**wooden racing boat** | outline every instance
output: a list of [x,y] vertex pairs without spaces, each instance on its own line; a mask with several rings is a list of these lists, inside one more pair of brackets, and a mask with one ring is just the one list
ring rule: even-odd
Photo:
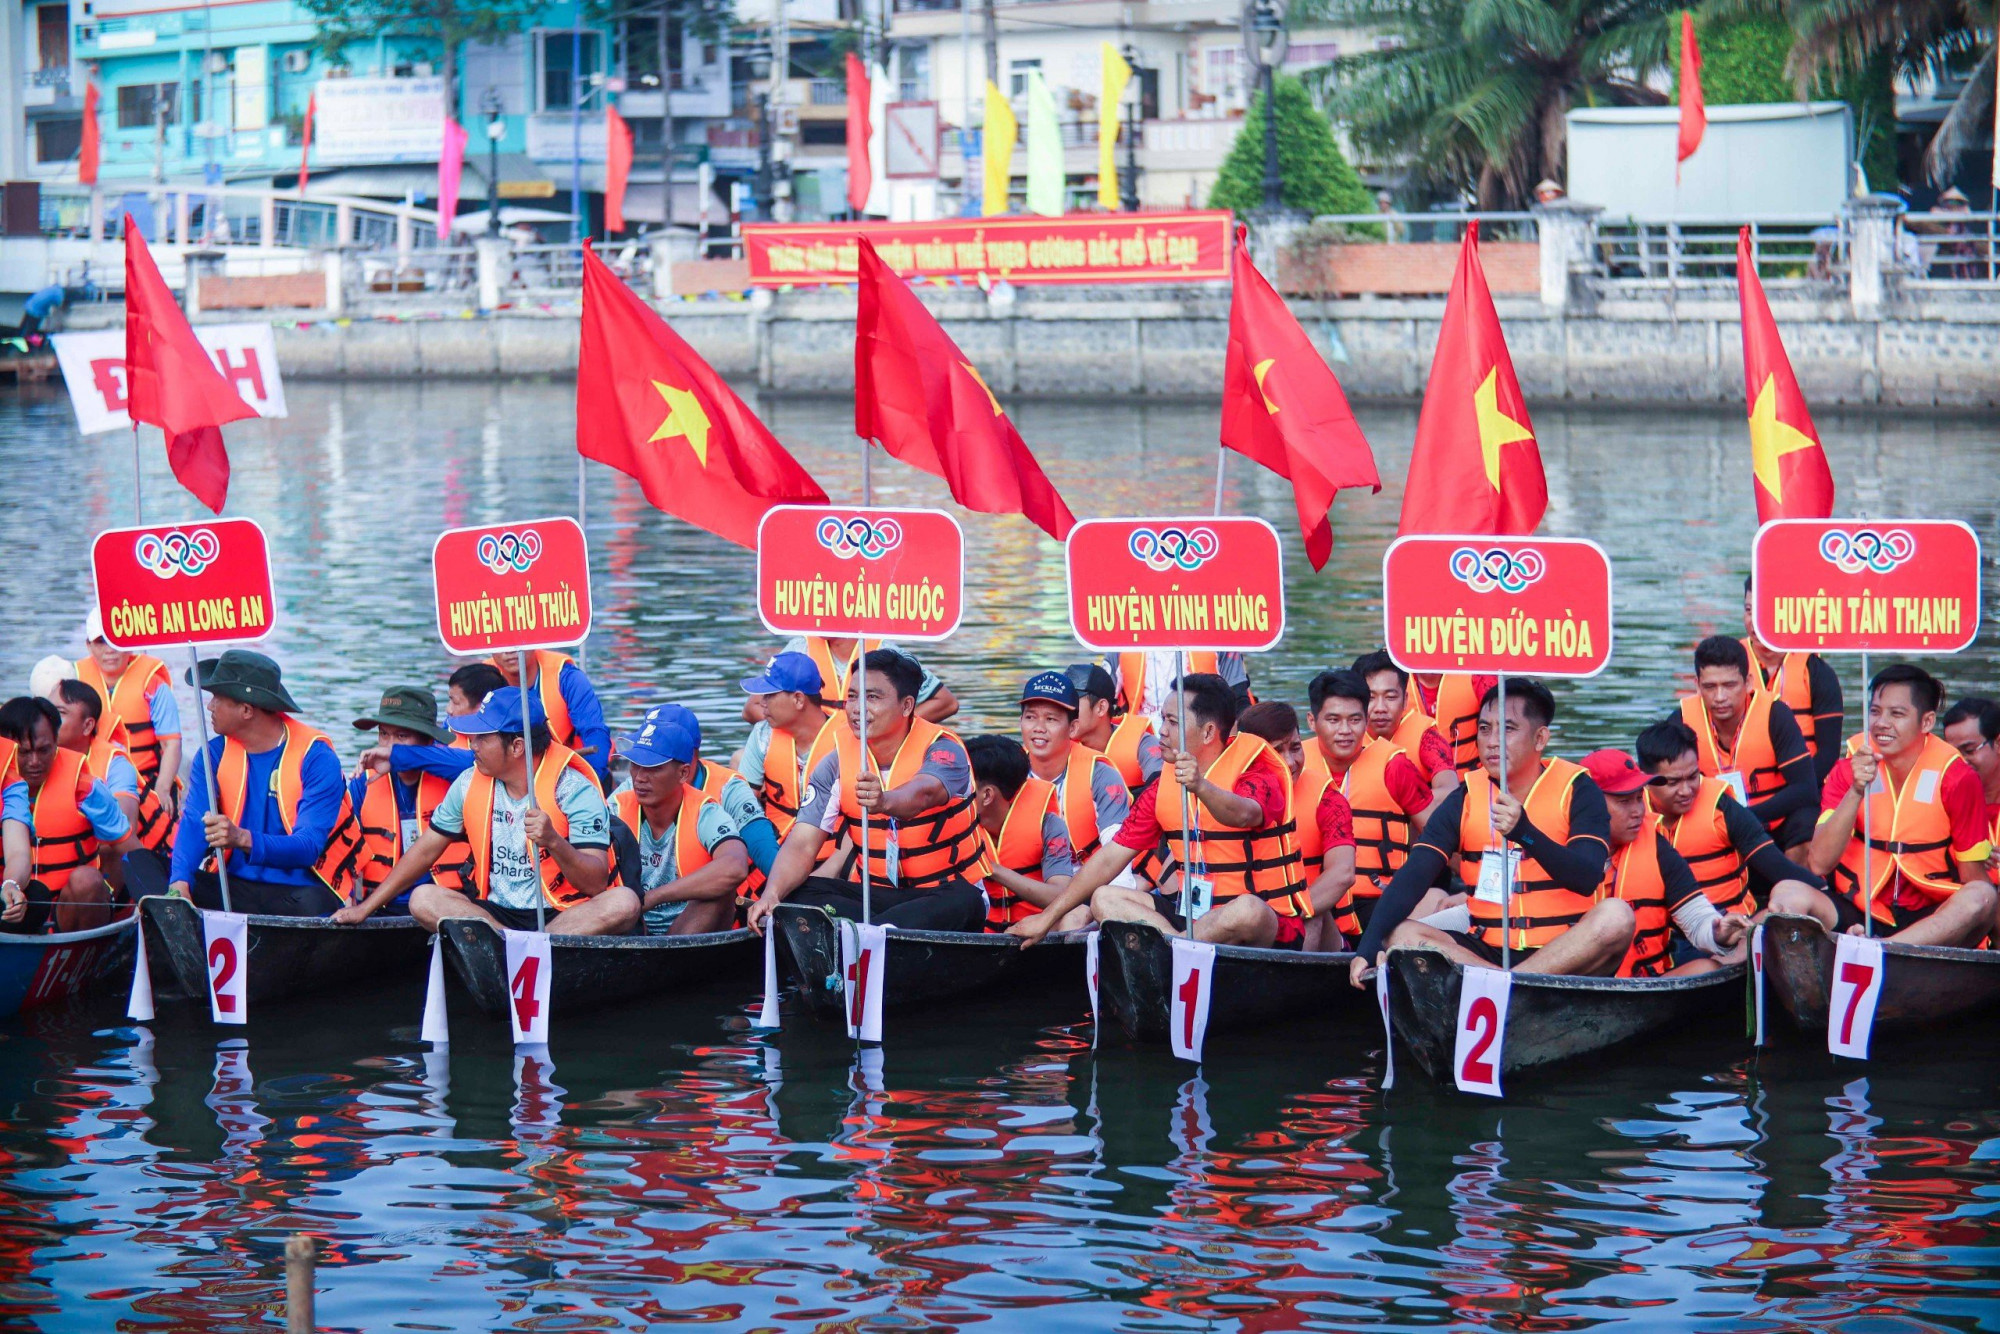
[[[745,928],[725,932],[671,936],[588,936],[558,935],[550,937],[550,1007],[553,1014],[565,1014],[727,978],[739,979],[746,988],[756,986],[761,945],[756,935]],[[510,1000],[504,936],[485,919],[457,917],[443,920],[442,932],[450,965],[481,1011],[497,1019],[506,1017]]]
[[0,1017],[58,1002],[104,985],[108,990],[120,976],[130,976],[137,918],[129,915],[121,920],[83,931],[36,935],[0,934]]
[[[1883,977],[1875,1011],[1874,1026],[1876,1033],[1927,1027],[2000,1004],[2000,952],[1955,947],[1914,945],[1883,941]],[[1818,921],[1809,917],[1773,914],[1765,922],[1766,985],[1782,1011],[1802,1030],[1824,1035],[1827,1023],[1831,979],[1837,943]]]
[[[1499,1065],[1503,1076],[1593,1055],[1641,1037],[1700,1021],[1701,1031],[1729,1044],[1742,1040],[1746,964],[1735,963],[1704,974],[1650,978],[1571,976],[1514,972]],[[1419,1064],[1440,1082],[1451,1083],[1463,966],[1428,948],[1396,948],[1389,953],[1392,1026]]]
[[[1354,989],[1348,980],[1352,952],[1310,953],[1295,950],[1218,945],[1210,989],[1208,1032],[1251,1027],[1270,1021],[1309,1016],[1314,1024],[1374,1011],[1373,992]],[[1149,925],[1113,921],[1100,927],[1099,1004],[1134,1040],[1163,1043],[1168,1040],[1172,973],[1172,940]]]
[[[424,978],[429,934],[410,917],[378,915],[356,925],[337,925],[323,918],[254,914],[247,915],[246,1001],[251,1005],[343,987],[361,979],[391,974],[419,986]],[[201,912],[189,899],[148,895],[140,904],[150,969],[157,989],[170,985],[184,998],[207,998],[210,982]]]
[[[1001,933],[912,931],[888,930],[883,1006],[890,1008],[980,991],[1002,984],[1047,998],[1073,998],[1080,1008],[1087,1002],[1084,932],[1054,933],[1032,948],[1022,949],[1018,938]],[[780,904],[772,920],[796,979],[800,999],[816,1017],[839,1020],[844,1014],[838,919],[823,908]]]

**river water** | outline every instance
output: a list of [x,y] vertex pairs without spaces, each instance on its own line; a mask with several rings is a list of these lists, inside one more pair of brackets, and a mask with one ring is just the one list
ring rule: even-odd
[[[1379,1028],[1302,1013],[1283,1030],[1225,1041],[1201,1070],[1111,1036],[1094,1052],[1087,1015],[1063,1001],[990,1002],[891,1019],[885,1051],[859,1060],[850,1044],[800,1015],[775,1037],[753,1031],[750,977],[742,985],[559,1022],[547,1056],[519,1056],[468,1006],[455,1005],[449,1056],[418,1043],[419,978],[278,1008],[227,1031],[180,1004],[134,1028],[116,998],[0,1023],[0,1328],[266,1330],[281,1322],[283,1242],[295,1230],[321,1238],[320,1324],[337,1329],[621,1330],[699,1321],[737,1329],[1355,1329],[2000,1329],[2000,1062],[1977,1026],[1838,1064],[1808,1037],[1753,1058],[1734,1022],[1513,1088],[1503,1105],[1437,1092],[1412,1068],[1381,1094]],[[257,517],[272,535],[280,608],[272,650],[307,713],[352,754],[344,724],[395,681],[438,680],[451,665],[433,634],[427,557],[439,527],[575,510],[570,388],[515,384],[292,386],[289,420],[230,427],[233,513]],[[1753,516],[1743,424],[1731,414],[1539,410],[1535,415],[1551,482],[1550,531],[1602,540],[1617,564],[1617,658],[1603,678],[1560,690],[1559,749],[1621,743],[1672,703],[1699,634],[1736,630]],[[598,617],[587,660],[616,727],[670,697],[697,708],[719,753],[741,740],[735,681],[774,648],[755,620],[748,555],[652,511],[630,482],[593,465],[587,483]],[[0,515],[17,559],[0,567],[9,612],[0,675],[18,687],[42,653],[79,651],[92,534],[133,518],[130,438],[79,439],[59,391],[0,397]],[[1298,701],[1309,672],[1380,643],[1379,559],[1395,524],[1414,411],[1363,411],[1387,487],[1340,501],[1328,571],[1306,570],[1285,485],[1232,459],[1224,507],[1270,518],[1286,537],[1291,607],[1285,644],[1252,664],[1260,695]],[[1213,404],[1021,405],[1015,419],[1078,514],[1202,513],[1213,499]],[[1060,549],[1020,520],[966,515],[972,606],[960,635],[923,653],[965,702],[963,728],[1007,727],[1020,678],[1082,656],[1064,631]],[[1845,512],[1963,518],[1988,535],[1996,506],[1990,422],[1821,416]],[[846,403],[790,400],[761,405],[775,430],[837,499],[857,495],[861,469]],[[948,504],[940,484],[877,456],[879,503]],[[152,443],[143,464],[147,518],[196,517]],[[1992,639],[1938,668],[1957,694],[1993,681]]]

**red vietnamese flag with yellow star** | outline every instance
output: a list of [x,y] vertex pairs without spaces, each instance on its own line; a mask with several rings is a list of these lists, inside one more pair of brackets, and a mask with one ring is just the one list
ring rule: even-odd
[[1240,226],[1232,266],[1232,296],[1219,443],[1243,454],[1291,481],[1308,559],[1316,571],[1324,567],[1333,542],[1327,513],[1339,488],[1367,486],[1378,493],[1382,486],[1371,451],[1336,378],[1288,307],[1253,264]]
[[1074,517],[1021,438],[975,365],[966,357],[907,284],[886,265],[866,238],[858,238],[858,302],[855,359],[855,431],[862,439],[878,441],[892,456],[945,480],[958,504],[982,513],[1020,513],[1060,541],[1075,524]]
[[600,260],[586,242],[580,356],[577,381],[577,444],[580,453],[634,477],[653,506],[748,548],[754,548],[760,516],[777,504],[826,503],[827,495],[710,366]]
[[1834,485],[1827,459],[1785,351],[1756,270],[1748,226],[1739,231],[1738,271],[1747,407],[1758,523],[1791,518],[1827,518],[1833,513]]
[[1478,255],[1476,221],[1467,226],[1420,412],[1399,526],[1399,535],[1422,533],[1524,535],[1534,532],[1546,510],[1547,488],[1537,442]]

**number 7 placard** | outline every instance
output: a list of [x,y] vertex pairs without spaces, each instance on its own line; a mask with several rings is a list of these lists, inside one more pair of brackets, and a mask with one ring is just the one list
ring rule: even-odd
[[1453,1061],[1455,1085],[1462,1091],[1496,1097],[1502,1096],[1500,1071],[1512,979],[1510,971],[1469,965],[1463,968]]
[[1828,1049],[1831,1054],[1859,1059],[1868,1058],[1873,1023],[1882,987],[1885,958],[1882,940],[1844,934],[1837,937],[1833,976],[1829,988]]

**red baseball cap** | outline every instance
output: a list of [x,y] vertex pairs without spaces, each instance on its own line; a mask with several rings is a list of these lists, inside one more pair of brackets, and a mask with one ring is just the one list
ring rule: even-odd
[[1580,763],[1591,778],[1606,795],[1613,796],[1631,795],[1644,789],[1649,784],[1649,777],[1626,751],[1614,749],[1603,749],[1584,756]]

